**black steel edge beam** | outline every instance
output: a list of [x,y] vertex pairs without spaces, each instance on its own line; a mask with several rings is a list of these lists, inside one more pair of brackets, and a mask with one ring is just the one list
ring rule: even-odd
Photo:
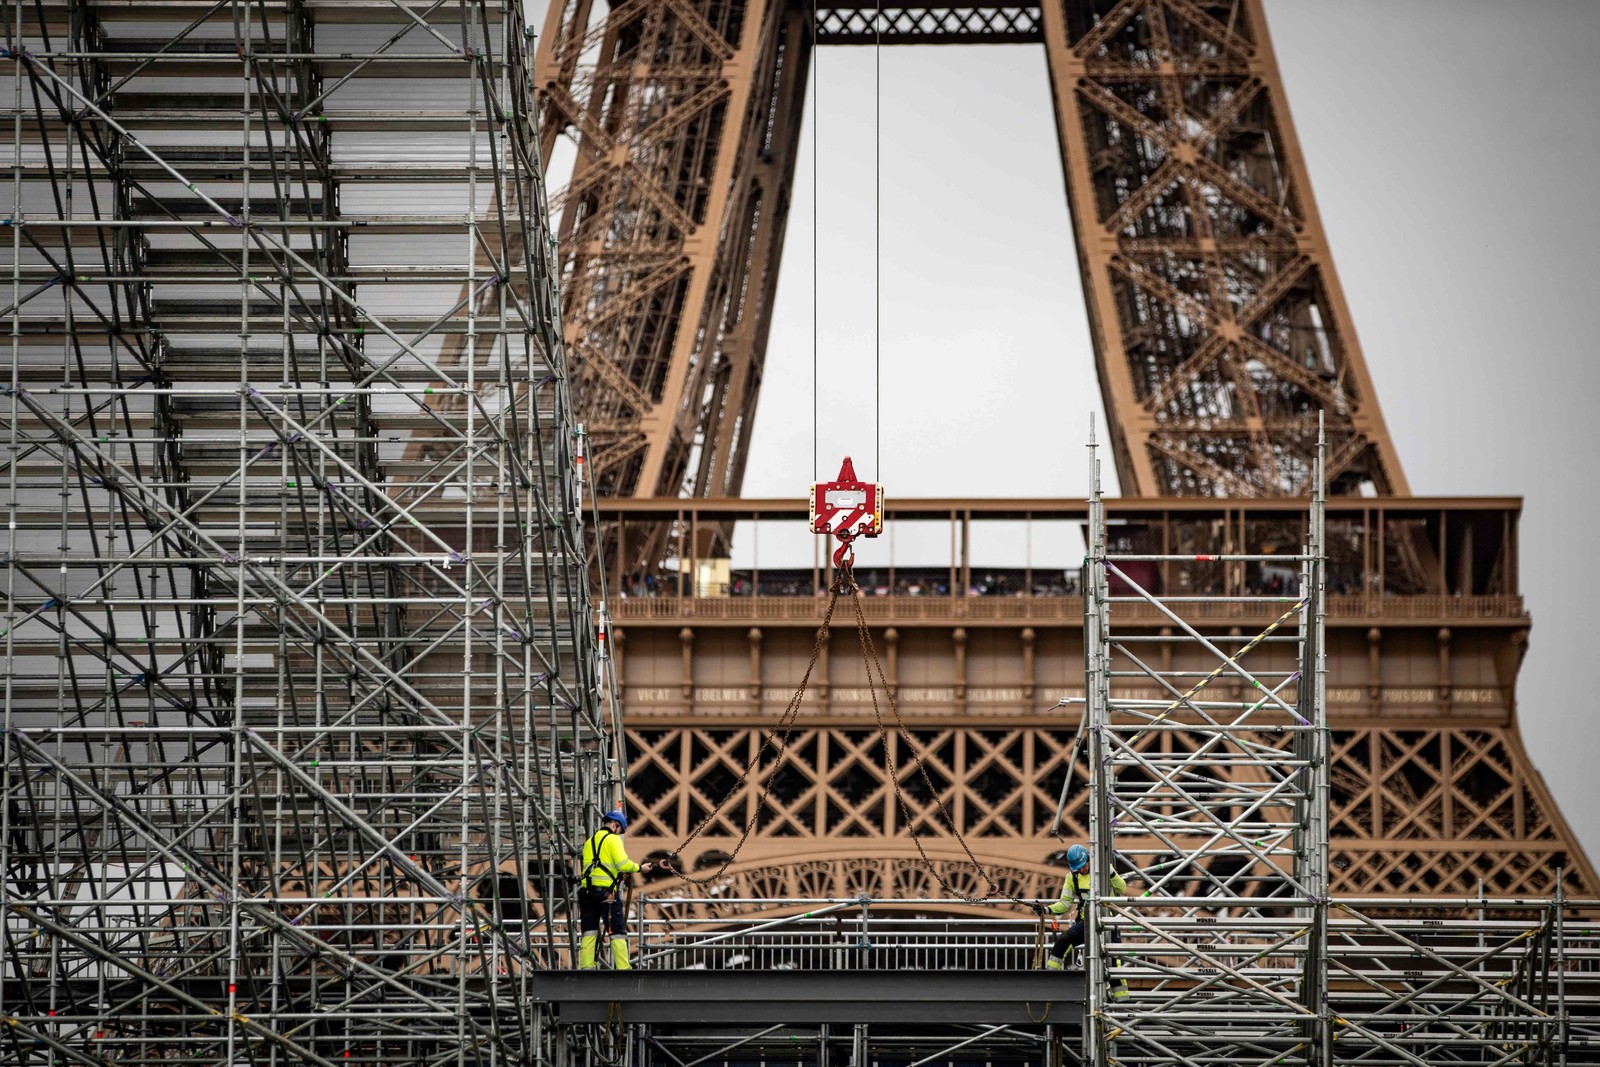
[[689,971],[556,971],[541,973],[533,984],[533,1000],[552,1005],[563,1024],[606,1022],[619,1012],[622,1022],[766,1024],[865,1023],[986,1024],[1040,1022],[1047,1012],[1059,1021],[1077,1020],[1084,1004],[1083,975],[1042,971],[762,971],[759,983],[743,972]]
[[[704,1024],[744,1025],[893,1024],[942,1025],[1023,1025],[1031,1023],[1077,1021],[1083,1012],[1082,1002],[1036,1001],[968,1001],[960,1005],[908,1003],[748,1003],[717,1001],[650,1002],[646,1003],[620,1002],[620,1022],[663,1025]],[[559,1022],[564,1025],[598,1024],[619,1020],[603,1002],[559,1003],[553,1005]]]

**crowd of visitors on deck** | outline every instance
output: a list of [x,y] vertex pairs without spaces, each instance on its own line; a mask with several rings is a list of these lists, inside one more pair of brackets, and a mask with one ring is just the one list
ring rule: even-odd
[[[1080,595],[1080,578],[1075,572],[1049,571],[990,571],[973,573],[963,595],[970,597],[1052,597]],[[826,577],[807,571],[784,570],[759,574],[759,580],[749,572],[734,572],[724,589],[718,589],[714,595],[735,597],[764,596],[784,597],[825,596],[828,590]],[[948,570],[921,570],[895,574],[892,581],[888,569],[861,569],[854,576],[864,596],[947,597],[951,596],[951,576]],[[691,593],[691,578],[668,573],[664,576],[646,574],[625,580],[620,591],[623,598],[687,596]]]

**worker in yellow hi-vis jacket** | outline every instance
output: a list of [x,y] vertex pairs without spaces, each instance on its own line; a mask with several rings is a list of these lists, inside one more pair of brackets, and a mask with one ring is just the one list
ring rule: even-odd
[[608,933],[613,969],[630,969],[625,910],[620,891],[623,877],[634,871],[649,873],[656,865],[652,863],[636,864],[628,858],[622,840],[628,821],[622,810],[613,810],[603,817],[602,828],[587,840],[582,851],[582,871],[578,893],[580,924],[579,969],[596,968],[599,936],[603,927]]
[[[1083,903],[1090,891],[1089,851],[1083,844],[1074,844],[1067,851],[1068,872],[1059,899],[1048,906],[1036,903],[1032,906],[1038,914],[1062,915],[1070,910],[1072,922],[1068,930],[1057,938],[1050,949],[1045,965],[1047,969],[1063,970],[1066,956],[1085,941],[1085,924],[1083,912]],[[1110,878],[1111,895],[1128,896],[1127,883],[1121,875],[1113,871]],[[1126,980],[1120,980],[1112,986],[1112,999],[1121,999],[1130,995]]]

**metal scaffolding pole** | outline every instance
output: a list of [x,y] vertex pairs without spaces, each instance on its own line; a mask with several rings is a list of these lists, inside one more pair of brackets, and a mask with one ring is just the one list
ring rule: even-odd
[[0,742],[0,908],[4,908],[0,1056],[8,1062],[387,1063],[548,1061],[550,1034],[527,990],[533,972],[566,962],[569,858],[616,792],[610,666],[594,636],[578,425],[572,411],[532,93],[527,11],[506,0],[245,0],[158,5],[20,0],[4,7],[10,72],[9,371],[3,384],[6,532],[4,735]]

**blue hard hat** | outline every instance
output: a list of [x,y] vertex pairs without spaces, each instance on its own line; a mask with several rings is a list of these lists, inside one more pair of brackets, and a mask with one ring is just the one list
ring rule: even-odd
[[628,820],[626,816],[622,810],[618,809],[606,813],[603,817],[603,821],[609,821],[617,823],[622,831],[626,831]]
[[1066,858],[1067,865],[1071,871],[1081,871],[1089,865],[1089,851],[1083,844],[1074,844],[1067,849]]

